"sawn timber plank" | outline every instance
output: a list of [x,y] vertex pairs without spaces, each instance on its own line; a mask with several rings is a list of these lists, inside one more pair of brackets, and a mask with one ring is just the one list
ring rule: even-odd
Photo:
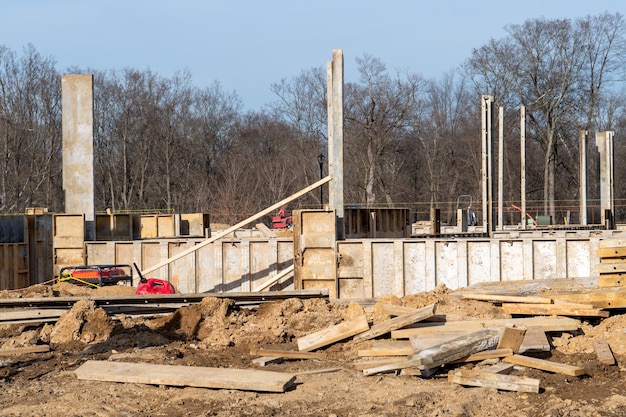
[[538,393],[540,389],[540,381],[536,379],[525,377],[502,374],[487,372],[479,372],[471,370],[458,369],[449,371],[448,376],[448,381],[463,385],[495,388],[501,390]]
[[86,362],[74,371],[78,379],[115,382],[138,383],[159,385],[182,386],[222,389],[234,389],[248,391],[273,392],[283,392],[292,386],[295,380],[295,376],[291,374],[268,371],[248,369],[218,368],[163,365],[144,363],[114,362],[90,360]]
[[512,355],[502,359],[502,361],[514,364],[547,371],[572,376],[580,376],[586,373],[583,367],[559,363],[541,359],[520,355]]
[[362,342],[379,336],[426,319],[433,316],[435,313],[435,303],[422,308],[372,326],[369,330],[357,335],[353,338],[354,342]]
[[365,315],[364,314],[355,319],[343,322],[337,325],[332,326],[302,337],[297,339],[298,349],[301,351],[311,351],[350,337],[368,330],[369,328],[369,324]]

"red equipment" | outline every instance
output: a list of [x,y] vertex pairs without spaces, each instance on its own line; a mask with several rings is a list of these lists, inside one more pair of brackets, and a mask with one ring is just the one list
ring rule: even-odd
[[272,227],[276,230],[290,228],[293,223],[293,216],[286,216],[285,209],[286,209],[286,205],[279,210],[277,215],[272,217]]
[[129,265],[117,264],[111,265],[98,265],[76,266],[65,267],[60,270],[59,277],[60,282],[66,281],[76,285],[99,287],[106,285],[115,285],[122,281],[129,281],[131,286],[133,285],[132,269]]
[[152,294],[175,294],[176,291],[173,285],[169,282],[165,280],[154,278],[150,278],[146,279],[141,273],[135,262],[134,265],[140,277],[140,281],[138,284],[136,292],[137,295]]

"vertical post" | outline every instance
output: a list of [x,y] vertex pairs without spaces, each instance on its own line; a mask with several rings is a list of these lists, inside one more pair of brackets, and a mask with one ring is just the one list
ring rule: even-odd
[[600,198],[601,224],[607,224],[612,223],[611,218],[614,211],[614,196],[613,165],[613,157],[614,153],[613,148],[613,131],[596,132],[596,145],[598,149],[600,157]]
[[579,194],[580,198],[579,207],[580,211],[579,218],[579,224],[583,225],[587,225],[587,166],[586,162],[587,158],[586,156],[588,132],[587,130],[581,130],[579,133]]
[[63,185],[65,204],[65,212],[71,214],[85,214],[85,240],[95,240],[94,173],[93,130],[93,74],[72,74],[62,76],[62,135]]
[[[323,153],[320,153],[317,157],[317,159],[319,164],[320,174],[320,180],[323,179],[323,164],[325,157]],[[323,209],[323,185],[321,185],[320,188],[320,204]]]
[[520,111],[520,182],[521,213],[521,224],[522,230],[526,230],[526,226],[527,222],[526,217],[526,170],[525,166],[526,154],[526,117],[525,106],[521,106]]
[[481,140],[482,146],[482,167],[481,171],[482,189],[482,212],[484,232],[491,235],[492,222],[493,218],[492,207],[492,183],[491,179],[492,165],[492,137],[491,133],[492,127],[492,117],[491,115],[493,96],[487,95],[481,95],[481,110],[482,136]]
[[504,142],[503,127],[503,107],[499,107],[499,126],[498,159],[498,227],[497,225],[498,230],[503,230],[504,223],[503,208],[504,197],[503,194],[503,157],[504,147],[503,140]]
[[327,64],[328,96],[328,126],[329,132],[328,136],[329,144],[328,154],[329,166],[329,175],[333,178],[329,185],[329,208],[335,211],[336,219],[336,236],[338,240],[344,239],[344,218],[343,163],[343,125],[344,121],[343,110],[343,81],[344,71],[343,50],[333,50],[333,61]]

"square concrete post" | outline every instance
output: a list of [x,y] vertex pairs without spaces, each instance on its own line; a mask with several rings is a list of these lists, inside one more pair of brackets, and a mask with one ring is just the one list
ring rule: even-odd
[[95,240],[94,167],[93,138],[93,74],[72,74],[62,76],[62,134],[63,186],[65,202],[65,214],[85,214],[85,240]]
[[525,106],[521,106],[520,111],[520,187],[521,209],[521,226],[522,230],[526,230],[527,221],[526,218],[526,115]]
[[328,145],[329,175],[333,178],[329,185],[329,208],[336,211],[336,236],[337,240],[344,240],[344,204],[343,175],[343,127],[344,123],[343,108],[344,104],[343,99],[343,87],[344,71],[343,50],[333,50],[333,60],[327,64],[327,78],[328,84],[327,88],[328,100],[327,104],[328,114]]
[[493,96],[487,95],[481,95],[481,108],[482,136],[481,140],[482,146],[482,167],[481,171],[482,191],[482,208],[483,228],[484,232],[491,236],[493,224],[493,186],[492,182],[493,164],[493,156],[492,149],[493,145],[492,132],[492,118]]
[[596,132],[596,144],[600,158],[600,200],[601,220],[602,224],[612,223],[612,218],[614,211],[614,167],[613,163],[614,157],[613,141],[614,131]]
[[579,197],[580,195],[579,208],[580,212],[579,217],[579,225],[587,225],[587,168],[586,157],[588,130],[581,130],[579,133]]

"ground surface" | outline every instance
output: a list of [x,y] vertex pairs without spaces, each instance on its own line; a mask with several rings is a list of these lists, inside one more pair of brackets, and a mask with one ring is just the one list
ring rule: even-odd
[[[583,322],[579,333],[551,334],[552,351],[543,357],[559,362],[583,366],[588,376],[572,377],[529,369],[517,369],[514,374],[540,379],[542,388],[539,394],[498,391],[493,389],[464,387],[447,381],[445,368],[429,379],[391,374],[365,376],[351,366],[357,358],[357,350],[367,348],[369,342],[355,343],[350,340],[336,343],[322,350],[328,356],[322,360],[289,360],[260,369],[291,373],[338,368],[335,372],[297,375],[295,387],[284,393],[266,393],[77,380],[73,371],[90,359],[195,366],[254,369],[249,349],[287,347],[296,350],[296,339],[362,313],[361,305],[332,303],[325,300],[289,300],[264,304],[254,309],[237,309],[230,300],[209,299],[166,316],[154,318],[121,317],[115,321],[87,300],[78,303],[56,323],[41,326],[7,325],[0,327],[0,349],[45,344],[52,348],[51,352],[0,357],[0,416],[355,416],[602,416],[626,416],[625,370],[619,365],[626,357],[626,316],[617,315],[592,323]],[[482,318],[508,317],[490,303],[463,300],[438,287],[436,291],[402,298],[387,297],[381,301],[415,307],[436,303],[438,313],[456,314]],[[58,285],[32,288],[19,293],[0,293],[0,297],[30,297],[79,295],[87,289]],[[600,338],[608,341],[618,361],[616,366],[600,365],[595,356],[592,343]],[[364,310],[374,322],[380,320],[376,307]],[[116,295],[128,289],[115,288],[107,291]]]

